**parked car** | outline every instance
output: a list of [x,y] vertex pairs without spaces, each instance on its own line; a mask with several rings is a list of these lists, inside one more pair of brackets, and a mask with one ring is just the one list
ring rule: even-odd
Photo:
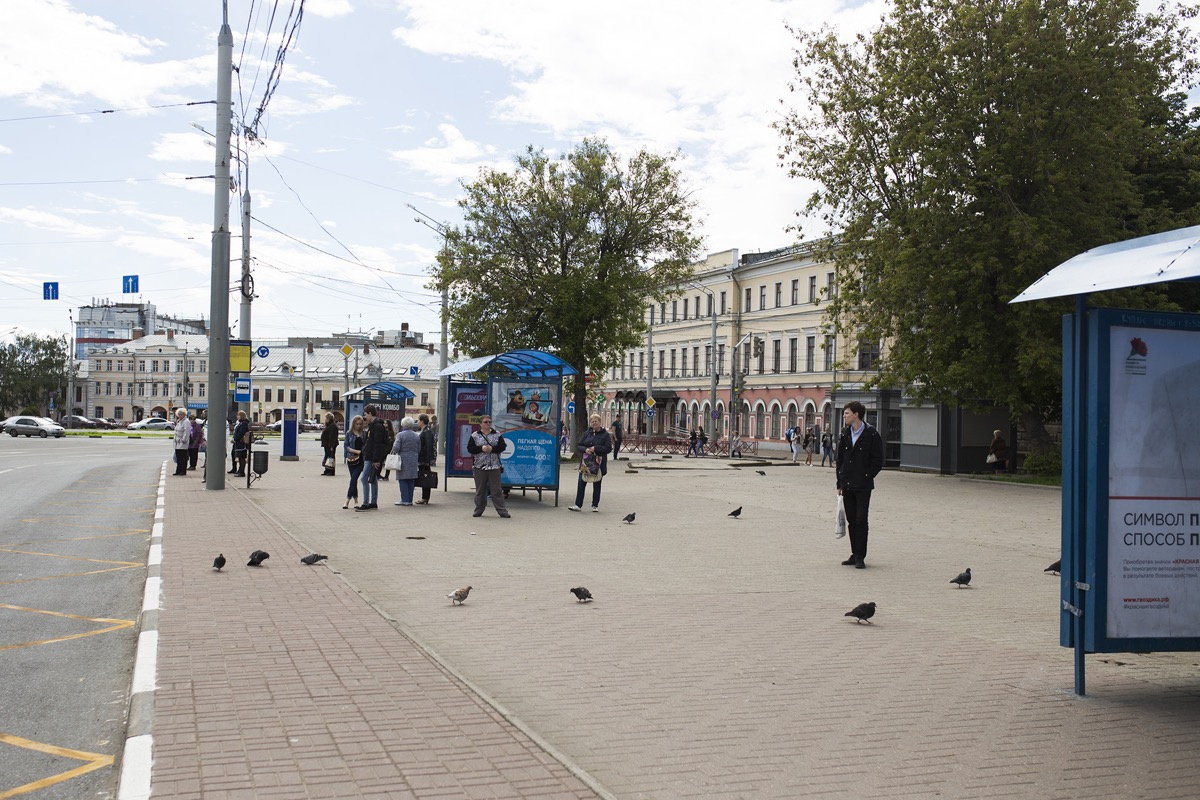
[[96,428],[100,426],[98,421],[79,415],[66,415],[60,420],[60,424],[67,428]]
[[156,417],[151,417],[128,425],[128,430],[174,430],[172,423],[164,419]]
[[26,416],[13,416],[4,421],[2,429],[14,437],[22,435],[27,437],[38,436],[42,438],[47,438],[51,436],[58,438],[65,436],[65,429],[57,423],[44,417]]

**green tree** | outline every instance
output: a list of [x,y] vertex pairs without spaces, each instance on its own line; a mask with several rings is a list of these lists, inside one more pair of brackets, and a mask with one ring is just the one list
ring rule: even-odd
[[[603,140],[588,139],[556,160],[530,146],[511,172],[484,170],[475,181],[463,184],[467,196],[458,203],[465,213],[462,228],[448,228],[432,286],[448,289],[449,322],[454,338],[473,356],[524,348],[552,351],[583,375],[608,369],[630,348],[640,345],[647,324],[643,313],[647,302],[664,300],[668,290],[688,276],[700,245],[692,215],[694,205],[675,166],[678,155],[656,155],[642,150],[623,162]],[[586,382],[577,378],[568,389],[575,396],[577,431],[587,426]]]
[[39,412],[47,409],[52,394],[65,410],[68,361],[67,342],[61,337],[17,333],[14,343],[0,346],[0,416],[23,412],[31,407]]
[[[877,382],[906,388],[918,398],[977,407],[995,401],[1008,406],[1043,447],[1045,422],[1058,415],[1061,401],[1060,316],[1073,308],[1066,300],[1008,306],[1009,300],[1052,267],[1090,247],[1200,221],[1196,124],[1180,94],[1195,73],[1195,40],[1183,27],[1195,9],[1161,9],[1157,14],[1139,15],[1135,0],[975,0],[895,0],[892,12],[873,33],[844,44],[831,30],[796,31],[795,81],[790,88],[808,103],[806,109],[788,111],[779,126],[784,142],[780,158],[791,174],[818,182],[804,210],[835,232],[827,252],[838,264],[838,291],[829,310],[840,329],[887,345]],[[1172,308],[1167,289],[1159,285],[1090,298],[1092,303]]]

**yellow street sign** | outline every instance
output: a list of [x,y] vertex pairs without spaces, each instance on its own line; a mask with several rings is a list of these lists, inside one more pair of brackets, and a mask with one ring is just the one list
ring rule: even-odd
[[348,344],[344,344],[341,349],[342,354],[347,357],[354,352],[353,348]]
[[653,397],[648,397],[644,404],[649,408],[653,408],[656,402]]

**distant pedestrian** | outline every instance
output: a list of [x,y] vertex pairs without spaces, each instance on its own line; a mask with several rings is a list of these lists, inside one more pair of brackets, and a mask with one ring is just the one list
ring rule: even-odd
[[703,428],[699,428],[698,433],[698,449],[697,453],[698,457],[703,457],[705,454],[708,440],[707,431]]
[[418,483],[421,487],[421,499],[416,501],[416,504],[428,504],[431,497],[431,487],[427,485],[421,485],[427,476],[433,473],[437,455],[436,435],[431,425],[430,416],[421,413],[417,418],[419,429],[418,479]]
[[689,436],[689,443],[687,453],[685,454],[685,458],[690,458],[694,455],[698,455],[699,437],[698,429],[691,429]]
[[883,467],[883,451],[882,438],[876,429],[864,421],[865,408],[860,401],[851,401],[845,406],[843,418],[846,423],[838,443],[836,461],[836,478],[837,492],[843,499],[852,554],[841,564],[864,568],[867,551],[869,505],[875,477]]
[[413,430],[414,422],[411,417],[404,417],[399,423],[400,429],[395,438],[391,453],[401,455],[401,467],[396,473],[396,479],[400,492],[400,500],[394,505],[403,506],[412,506],[416,479],[419,469],[418,465],[420,446],[420,436]]
[[614,461],[620,460],[619,456],[619,452],[623,438],[623,427],[619,417],[613,421],[611,428],[611,435],[613,443],[613,449],[612,453]]
[[369,403],[364,406],[364,419],[366,430],[362,451],[363,467],[361,482],[363,489],[362,503],[356,511],[366,511],[378,509],[378,479],[388,452],[387,435],[383,420],[377,416],[377,406]]
[[816,441],[816,436],[812,428],[805,431],[801,446],[806,454],[805,464],[811,467]]
[[191,424],[184,409],[178,409],[175,413],[174,444],[176,469],[173,475],[177,476],[186,476],[189,457],[189,451],[191,435]]
[[200,450],[206,443],[204,433],[204,426],[202,421],[196,418],[195,413],[189,413],[189,421],[191,425],[191,437],[189,443],[189,451],[188,470],[193,471],[197,468]]
[[320,438],[321,445],[324,451],[324,470],[321,476],[335,476],[336,453],[340,437],[336,420],[332,414],[327,413],[325,419],[325,425]]
[[358,482],[363,471],[364,464],[362,454],[364,444],[363,429],[363,416],[356,415],[352,420],[349,428],[346,434],[344,446],[346,455],[346,462],[350,477],[345,503],[343,509],[349,508],[350,501],[354,501],[354,507],[358,509]]
[[832,448],[833,442],[832,435],[827,429],[822,435],[821,440],[822,458],[821,465],[823,468],[828,460],[828,465],[832,467],[834,464]]
[[[600,479],[592,482],[592,511],[597,513],[601,495],[602,478],[607,474],[607,456],[612,450],[612,442],[609,433],[602,428],[600,415],[594,414],[589,418],[590,426],[581,437],[575,448],[582,458],[594,460],[599,471]],[[587,484],[581,471],[577,479],[577,491],[574,506],[568,506],[568,510],[581,511]]]
[[[386,441],[386,452],[390,453],[394,445],[396,433],[392,420],[388,419],[382,421],[384,429]],[[388,481],[390,476],[391,471],[384,468],[381,472],[379,480]]]
[[799,456],[801,445],[798,429],[794,426],[788,428],[785,434],[792,456],[792,463],[797,464],[799,460]]
[[238,411],[232,437],[232,450],[234,466],[230,473],[238,477],[245,477],[245,470],[247,465],[250,430],[250,425],[248,417],[245,411]]
[[492,429],[492,418],[490,414],[485,414],[480,418],[479,430],[472,432],[467,442],[467,451],[473,455],[473,474],[475,485],[475,504],[473,516],[480,517],[484,512],[489,493],[493,506],[501,518],[510,518],[501,482],[502,468],[500,454],[506,449],[507,443],[503,436]]
[[995,472],[1002,472],[1007,471],[1007,445],[1005,439],[1003,438],[1001,430],[995,430],[993,439],[989,447],[987,461],[987,465]]

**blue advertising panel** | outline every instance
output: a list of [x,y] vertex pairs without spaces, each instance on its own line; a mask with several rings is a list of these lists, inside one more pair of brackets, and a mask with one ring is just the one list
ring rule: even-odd
[[298,410],[293,408],[283,410],[282,441],[282,458],[288,460],[296,460],[298,456],[297,442],[298,438]]
[[[1083,649],[1090,652],[1190,651],[1200,649],[1200,456],[1200,315],[1102,309],[1087,310],[1084,365],[1067,358],[1065,365],[1085,372],[1085,402],[1082,436],[1063,443],[1068,456],[1064,464],[1064,478],[1082,474],[1074,484],[1064,484],[1064,540],[1062,594],[1064,610],[1061,640],[1066,647],[1075,644],[1066,613],[1082,617]],[[1083,574],[1073,575],[1072,568],[1081,562]]]
[[558,450],[558,432],[561,415],[561,380],[550,382],[522,379],[492,380],[490,396],[494,427],[503,434],[509,445],[502,456],[504,468],[502,481],[505,485],[546,488],[557,488],[559,473]]

